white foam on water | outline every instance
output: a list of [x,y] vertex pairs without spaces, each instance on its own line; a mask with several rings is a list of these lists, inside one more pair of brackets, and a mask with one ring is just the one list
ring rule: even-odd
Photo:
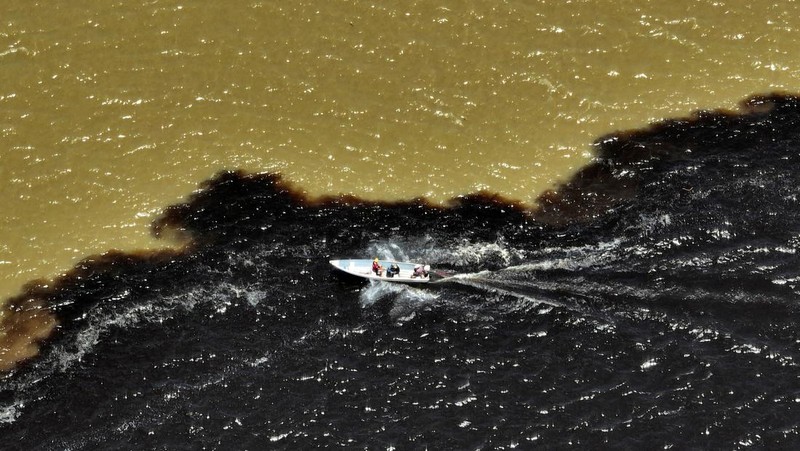
[[273,352],[268,352],[260,358],[252,359],[246,362],[250,367],[259,367],[271,362],[274,358]]
[[402,284],[380,281],[370,281],[368,285],[360,291],[359,296],[362,307],[367,307],[384,298],[391,297],[398,301],[403,301],[420,304],[437,299],[438,295],[428,290],[417,288]]
[[487,243],[472,243],[464,241],[454,249],[444,250],[447,254],[444,260],[460,266],[465,266],[479,264],[487,260],[499,260],[507,265],[517,259],[525,258],[524,252],[520,250],[509,247],[501,238],[496,241]]
[[536,297],[517,291],[512,281],[508,281],[491,278],[496,273],[489,271],[483,271],[479,273],[457,275],[447,279],[453,279],[453,282],[498,294],[507,295],[517,299],[517,301],[506,306],[513,311],[525,310],[542,305],[546,305],[552,307],[564,307],[572,309],[564,303],[541,297]]
[[0,406],[0,424],[10,424],[14,422],[20,416],[21,412],[25,405],[24,401],[20,400],[15,400],[12,404]]
[[269,437],[270,442],[278,442],[288,437],[291,433],[284,433],[282,434],[274,435]]
[[205,288],[198,288],[188,293],[159,299],[151,302],[136,304],[117,309],[97,308],[86,314],[87,325],[78,332],[72,342],[60,345],[55,347],[56,365],[59,371],[65,371],[76,363],[81,362],[86,355],[92,352],[95,347],[110,330],[114,328],[126,329],[145,323],[162,323],[171,319],[179,312],[192,310],[202,303],[215,303],[217,312],[222,313],[230,302],[230,296],[236,293],[231,291],[223,284],[210,291]]
[[[56,373],[63,373],[83,361],[86,356],[91,354],[99,343],[115,328],[128,329],[144,324],[163,323],[172,319],[179,314],[191,311],[201,306],[210,306],[216,314],[225,312],[235,299],[242,299],[251,305],[255,305],[266,297],[266,293],[244,289],[225,282],[211,287],[198,287],[187,293],[150,300],[143,300],[130,306],[129,292],[124,292],[87,311],[81,320],[85,322],[73,337],[53,346],[52,351],[41,357],[34,370],[22,377],[14,380],[10,388],[21,394]],[[0,424],[12,422],[20,415],[25,403],[24,396],[9,406],[0,406]],[[271,361],[269,354],[254,362],[246,362],[252,365],[259,366]]]
[[399,325],[409,321],[416,317],[417,313],[421,308],[425,308],[435,301],[440,297],[438,292],[423,288],[401,284],[381,281],[370,281],[369,285],[362,289],[359,295],[361,307],[367,308],[384,299],[388,299],[391,303],[391,308],[388,314],[391,319]]
[[641,364],[640,367],[643,370],[647,370],[658,365],[658,360],[654,358],[646,361]]
[[630,251],[622,248],[623,240],[619,238],[610,241],[585,246],[562,248],[546,248],[538,251],[531,257],[538,260],[507,268],[507,270],[550,270],[580,270],[591,268],[602,267],[626,257]]
[[471,273],[461,273],[450,276],[445,280],[437,281],[432,281],[432,283],[438,283],[456,281],[462,281],[465,283],[469,284],[470,281],[479,281],[483,279],[491,278],[491,276],[494,272],[487,270]]
[[666,213],[659,214],[641,214],[639,217],[639,223],[635,226],[642,230],[646,235],[656,231],[664,228],[672,224],[672,219],[670,214]]
[[411,261],[413,258],[409,256],[409,255],[404,248],[400,243],[393,241],[389,241],[385,242],[380,242],[370,245],[367,252],[367,256],[362,258],[374,258],[376,257],[383,260],[406,261]]
[[763,348],[752,344],[746,343],[741,344],[737,344],[728,349],[728,351],[736,353],[745,354],[761,354],[764,350]]

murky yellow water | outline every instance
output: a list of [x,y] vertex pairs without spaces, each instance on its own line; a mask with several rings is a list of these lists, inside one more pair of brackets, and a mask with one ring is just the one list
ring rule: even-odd
[[336,1],[150,1],[130,2],[5,0],[0,8],[0,297],[14,295],[27,280],[57,275],[85,256],[113,248],[127,250],[164,246],[151,237],[148,223],[164,206],[181,200],[202,181],[221,169],[280,172],[312,195],[348,193],[371,199],[427,197],[440,203],[459,194],[487,190],[527,202],[589,161],[592,141],[607,133],[706,108],[732,108],[745,96],[777,90],[796,91],[800,85],[800,12],[796,1],[702,1],[593,0],[376,2]]

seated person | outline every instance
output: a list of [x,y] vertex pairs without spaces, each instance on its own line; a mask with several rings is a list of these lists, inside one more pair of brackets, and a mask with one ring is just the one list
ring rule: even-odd
[[388,270],[387,271],[387,277],[394,277],[395,275],[399,275],[400,270],[399,266],[395,263],[392,263]]
[[375,258],[372,264],[372,270],[376,275],[381,276],[383,271],[383,267],[381,266],[378,258]]
[[414,270],[412,274],[412,278],[420,277],[423,278],[428,277],[430,269],[430,265],[425,265],[424,267],[421,265],[415,265]]

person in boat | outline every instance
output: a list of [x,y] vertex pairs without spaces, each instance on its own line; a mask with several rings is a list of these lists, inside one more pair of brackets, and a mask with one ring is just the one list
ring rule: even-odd
[[381,266],[378,258],[376,257],[373,261],[372,266],[372,270],[376,275],[381,276],[383,271],[383,267]]
[[429,276],[430,266],[428,265],[421,265],[417,264],[414,268],[412,275],[412,278],[416,278],[418,277],[422,278],[426,278]]
[[398,264],[396,263],[392,263],[387,271],[387,277],[394,277],[395,275],[399,275],[400,269]]

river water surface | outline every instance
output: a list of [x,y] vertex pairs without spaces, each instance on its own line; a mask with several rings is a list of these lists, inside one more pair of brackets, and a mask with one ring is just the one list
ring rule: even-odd
[[[750,96],[798,90],[800,9],[795,2],[647,1],[509,2],[245,2],[33,3],[13,0],[3,3],[0,38],[0,295],[6,300],[2,318],[3,368],[43,351],[2,379],[2,429],[29,448],[165,447],[303,447],[314,446],[495,448],[526,444],[604,443],[627,447],[790,444],[797,440],[796,252],[800,227],[796,216],[797,100],[781,96],[752,99],[741,115],[702,114],[686,120],[696,110],[733,109]],[[327,257],[373,256],[421,259],[456,275],[425,289],[342,283],[327,271]]]

